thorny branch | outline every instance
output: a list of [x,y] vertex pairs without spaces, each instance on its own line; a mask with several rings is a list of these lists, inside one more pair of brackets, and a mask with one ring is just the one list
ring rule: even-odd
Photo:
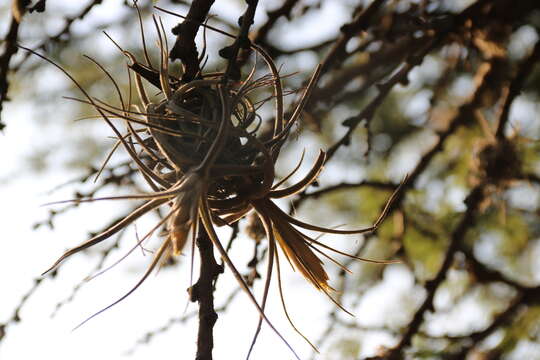
[[246,0],[247,8],[243,15],[239,19],[240,30],[233,44],[220,50],[220,54],[223,58],[228,59],[228,63],[224,79],[225,81],[230,78],[233,80],[239,80],[241,75],[240,69],[238,65],[237,59],[240,49],[246,49],[250,48],[251,44],[249,37],[249,30],[254,21],[256,11],[258,4],[258,0]]
[[[38,289],[45,279],[41,277],[34,279],[34,284],[28,292],[22,297],[10,318],[5,322],[0,324],[0,341],[2,341],[6,334],[6,328],[11,325],[21,322],[21,318],[19,313],[28,300],[35,292]],[[56,271],[50,275],[54,278],[57,274]]]
[[[103,0],[93,0],[84,7],[74,16],[70,16],[63,18],[64,26],[58,31],[54,35],[48,36],[32,49],[35,50],[40,50],[47,51],[47,49],[53,45],[64,44],[68,44],[73,39],[72,30],[74,24],[78,21],[84,21],[95,7],[102,4]],[[30,57],[31,53],[26,52],[21,55],[21,60],[11,68],[12,72],[18,72]],[[119,23],[117,20],[115,24]]]
[[[291,11],[298,2],[300,0],[285,0],[282,5],[282,6],[274,10],[267,12],[268,19],[264,24],[260,26],[250,38],[252,42],[266,49],[271,57],[275,58],[278,55],[284,53],[273,46],[275,45],[270,45],[267,40],[268,33],[274,26],[281,17],[285,17],[291,21]],[[238,60],[238,66],[240,67],[244,65],[252,52],[250,47],[243,49]]]
[[342,33],[332,47],[323,60],[321,72],[323,74],[331,70],[331,68],[336,67],[347,58],[346,46],[349,40],[354,36],[366,30],[369,25],[371,25],[375,14],[379,9],[384,4],[386,0],[374,0],[365,10],[360,6],[356,11],[356,15],[352,21],[341,28]]
[[[360,123],[364,120],[366,123],[366,127],[369,132],[369,125],[374,116],[376,111],[395,85],[406,80],[408,74],[418,63],[407,62],[386,82],[378,86],[379,94],[357,115],[346,119],[342,124],[348,128],[347,133],[333,145],[329,149],[326,161],[329,162],[336,152],[341,146],[348,145],[354,132]],[[426,46],[426,50],[424,51],[424,55],[428,52],[429,46]],[[370,148],[369,141],[368,142],[368,153]],[[421,59],[424,56],[420,56]]]
[[253,38],[253,42],[259,45],[264,46],[269,32],[274,26],[281,17],[285,17],[290,20],[291,18],[291,11],[300,0],[285,0],[282,5],[274,10],[267,12],[268,19],[264,24],[257,29]]
[[[5,43],[4,53],[0,57],[0,131],[5,125],[1,120],[1,116],[4,102],[9,100],[8,93],[9,88],[8,75],[9,71],[13,74],[17,73],[25,62],[30,56],[28,52],[23,55],[21,59],[16,66],[9,67],[10,61],[12,57],[17,51],[17,46],[20,21],[21,21],[25,11],[21,11],[19,15],[12,14],[10,27],[4,39]],[[49,44],[61,41],[63,37],[69,35],[71,30],[72,25],[75,21],[84,19],[95,6],[101,4],[103,0],[93,0],[86,6],[75,16],[66,18],[64,27],[54,35],[41,42],[35,49],[45,49]],[[46,0],[41,0],[27,10],[31,13],[34,11],[41,13],[45,11]],[[24,1],[14,0],[13,3],[19,3],[19,8],[24,10],[30,3],[30,1]]]
[[199,303],[199,327],[197,339],[197,349],[196,360],[212,360],[212,350],[214,345],[213,334],[213,328],[218,316],[214,306],[214,282],[218,275],[223,272],[223,267],[218,265],[214,257],[213,246],[204,228],[201,223],[199,229],[199,233],[197,239],[197,246],[199,250],[201,262],[199,279],[189,290],[191,301]]
[[[74,286],[69,296],[62,300],[57,303],[51,315],[51,318],[55,316],[64,306],[72,302],[83,286],[87,284],[88,280],[109,269],[109,268],[103,270],[106,260],[113,251],[118,248],[121,240],[125,233],[123,230],[116,238],[114,242],[108,245],[105,249],[101,250],[99,256],[99,260],[94,267],[87,277],[83,279],[78,283]],[[114,219],[113,224],[121,220],[124,216]]]
[[196,77],[200,70],[197,47],[195,42],[195,38],[200,26],[206,19],[214,0],[194,0],[183,22],[177,25],[172,31],[177,37],[174,45],[170,52],[169,56],[172,62],[177,59],[181,61],[185,69],[182,79],[182,81],[187,82],[192,80]]

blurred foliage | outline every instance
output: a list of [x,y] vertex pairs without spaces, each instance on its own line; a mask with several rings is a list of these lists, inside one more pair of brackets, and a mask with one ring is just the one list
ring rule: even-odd
[[[387,309],[376,324],[362,322],[362,315],[344,320],[337,310],[330,310],[327,330],[319,341],[323,359],[497,359],[540,358],[540,240],[540,103],[540,75],[539,56],[540,6],[534,1],[481,1],[349,1],[338,2],[292,1],[295,11],[281,15],[265,38],[254,38],[271,53],[283,74],[294,74],[283,79],[287,91],[297,91],[314,70],[304,64],[330,62],[327,56],[342,37],[348,36],[343,58],[336,57],[323,74],[312,101],[287,148],[288,169],[297,163],[301,149],[306,146],[308,155],[337,146],[350,128],[348,121],[369,107],[377,96],[383,95],[374,112],[363,116],[326,165],[319,184],[298,195],[301,205],[294,210],[322,225],[368,226],[374,222],[392,191],[404,180],[405,186],[381,228],[352,245],[354,255],[377,259],[398,259],[403,264],[394,268],[343,260],[354,274],[336,270],[332,275],[340,301],[352,312],[365,311],[370,297],[379,296],[381,308]],[[79,97],[77,89],[51,72],[51,66],[20,51],[11,63],[9,94],[14,106],[29,107],[33,132],[41,133],[34,149],[28,149],[24,166],[44,172],[56,165],[93,173],[104,159],[112,141],[101,119],[72,120],[90,113],[85,103],[60,101],[60,96]],[[118,3],[116,7],[124,9],[117,18],[91,13],[57,39],[53,39],[61,21],[77,11],[49,2],[46,14],[26,14],[19,43],[38,50],[70,72],[93,96],[107,103],[120,104],[118,94],[105,74],[80,54],[94,56],[118,82],[122,96],[137,98],[127,76],[125,56],[98,30],[105,29],[121,47],[143,58],[135,10]],[[167,30],[180,21],[151,8],[151,3],[185,15],[189,4],[164,0],[140,3],[152,59],[156,61],[151,14],[164,17]],[[224,61],[216,54],[229,40],[208,30],[207,72],[222,68]],[[208,23],[229,31],[239,15],[222,4]],[[255,29],[260,29],[285,1],[260,1]],[[377,5],[364,27],[348,35],[345,25],[371,7]],[[112,176],[97,183],[97,188],[125,185]],[[532,62],[521,85],[511,86],[528,61]],[[414,64],[400,81],[391,82],[399,71],[410,64]],[[128,186],[142,190],[134,168]],[[127,157],[123,154],[114,156],[108,174]],[[506,121],[501,125],[505,101],[513,99]],[[251,56],[241,70],[246,76],[255,64]],[[0,23],[11,16],[8,7],[0,7]],[[1,120],[9,127],[13,120],[5,109]],[[466,315],[485,320],[478,329]],[[329,24],[328,16],[344,19],[342,24]],[[372,340],[364,340],[365,334],[384,334]],[[299,98],[295,94],[286,97],[287,105]],[[199,52],[204,45],[201,33],[197,38]],[[389,318],[398,311],[405,320]],[[264,75],[259,65],[254,75]]]

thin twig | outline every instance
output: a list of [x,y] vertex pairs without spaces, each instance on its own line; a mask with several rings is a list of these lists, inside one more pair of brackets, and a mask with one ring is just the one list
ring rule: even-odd
[[371,25],[375,15],[386,0],[374,0],[365,10],[359,11],[350,23],[342,26],[341,31],[342,33],[337,40],[332,48],[322,62],[321,74],[324,74],[333,68],[337,66],[346,59],[347,55],[346,46],[349,40],[356,35],[367,29],[369,25]]

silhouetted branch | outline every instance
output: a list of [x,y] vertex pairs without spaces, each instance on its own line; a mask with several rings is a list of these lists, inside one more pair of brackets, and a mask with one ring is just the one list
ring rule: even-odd
[[[109,186],[132,186],[137,187],[133,177],[138,171],[127,162],[123,162],[111,167],[107,167],[103,172],[99,182],[91,190],[85,191],[75,191],[72,199],[76,200],[77,199],[90,198],[96,196],[97,193]],[[33,229],[37,229],[42,226],[46,225],[53,230],[54,226],[54,220],[57,216],[65,213],[75,208],[80,206],[80,202],[74,201],[58,209],[50,209],[47,219],[37,222],[33,224]],[[91,167],[87,173],[73,180],[71,180],[52,189],[51,192],[55,191],[62,187],[76,183],[83,184],[91,179],[99,171]]]
[[484,330],[469,334],[466,339],[469,345],[463,347],[459,352],[451,358],[457,360],[466,358],[469,353],[473,349],[482,341],[502,327],[510,325],[516,318],[516,314],[519,310],[527,307],[527,305],[537,305],[540,301],[540,286],[536,287],[527,288],[519,293],[505,310],[497,315],[491,324]]
[[29,1],[16,1],[12,2],[19,5],[17,12],[14,7],[10,20],[10,27],[4,39],[4,51],[2,55],[0,55],[0,132],[6,125],[2,122],[1,117],[4,101],[8,101],[8,91],[9,85],[8,78],[9,66],[12,56],[18,51],[17,43],[21,18],[24,13],[26,7],[29,3]]
[[374,0],[367,8],[362,11],[359,11],[350,23],[341,27],[341,34],[336,41],[334,45],[322,62],[321,75],[327,72],[341,62],[347,57],[346,46],[350,39],[368,28],[368,27],[374,19],[373,18],[379,9],[386,0]]
[[302,193],[300,197],[294,201],[292,207],[295,208],[299,207],[302,203],[308,199],[316,199],[322,196],[332,192],[365,187],[370,187],[376,189],[389,190],[393,191],[399,186],[396,184],[374,181],[364,180],[357,183],[347,183],[345,182],[307,193]]
[[438,288],[446,278],[447,273],[454,259],[454,256],[467,231],[474,226],[476,219],[478,209],[484,197],[484,184],[482,183],[471,191],[465,200],[467,205],[467,209],[463,217],[458,225],[451,235],[450,242],[441,266],[434,279],[429,281],[424,285],[427,292],[426,297],[414,315],[412,320],[408,325],[405,332],[397,346],[392,349],[380,359],[391,360],[403,358],[402,352],[406,347],[410,345],[412,338],[418,331],[424,319],[424,314],[428,311],[433,311],[433,299]]
[[463,252],[466,257],[469,267],[476,279],[480,282],[501,282],[506,284],[517,290],[521,291],[525,291],[533,287],[523,284],[509,278],[501,272],[495,269],[492,269],[477,260],[473,253],[462,244],[460,244],[460,251]]
[[[7,327],[21,321],[20,312],[21,310],[28,300],[36,291],[46,278],[43,277],[39,277],[34,279],[34,284],[28,292],[22,297],[10,318],[5,322],[0,324],[0,343],[5,336]],[[57,271],[53,271],[50,276],[54,278],[57,274]]]
[[504,138],[504,133],[509,117],[510,108],[514,100],[520,94],[526,80],[532,72],[534,66],[540,59],[540,41],[537,41],[533,51],[529,57],[520,65],[517,74],[510,84],[507,96],[504,103],[502,112],[499,121],[495,136],[499,139]]
[[197,47],[195,41],[195,37],[201,25],[206,19],[214,0],[194,0],[184,21],[172,29],[173,34],[177,36],[175,43],[169,55],[171,61],[179,59],[185,67],[185,72],[181,81],[187,82],[193,80],[200,70]]
[[212,360],[212,351],[214,343],[213,336],[213,328],[218,316],[214,308],[214,288],[213,284],[218,275],[223,272],[223,267],[217,264],[214,257],[212,243],[205,230],[204,226],[200,223],[199,228],[199,233],[197,237],[197,246],[199,250],[201,262],[199,280],[190,288],[190,300],[199,302],[199,327],[197,341],[197,349],[196,360]]
[[[58,302],[57,303],[51,315],[51,318],[55,316],[61,308],[73,301],[75,297],[83,286],[87,284],[91,276],[96,276],[103,268],[105,261],[112,252],[119,247],[120,242],[125,233],[124,229],[116,236],[115,240],[104,249],[100,251],[99,259],[93,270],[88,274],[88,276],[75,285],[72,290],[68,297]],[[105,227],[102,229],[106,229],[112,226],[126,216],[123,216],[116,219]],[[131,209],[131,210],[125,214],[128,214],[135,209]]]
[[358,114],[343,121],[342,125],[348,127],[346,134],[328,149],[327,153],[326,162],[330,161],[336,152],[340,147],[349,145],[352,135],[360,123],[364,120],[366,123],[366,127],[369,128],[369,124],[381,104],[388,95],[394,86],[400,82],[405,81],[408,74],[418,63],[411,63],[407,62],[386,82],[378,86],[379,94]]
[[[72,25],[78,20],[83,20],[91,11],[94,7],[101,4],[104,0],[92,0],[88,5],[81,9],[79,13],[75,15],[64,19],[65,23],[64,25],[55,35],[48,37],[33,48],[31,48],[35,51],[40,50],[46,50],[47,46],[53,43],[57,43],[62,41],[66,41],[65,37],[69,35],[71,30]],[[32,55],[31,52],[25,52],[22,58],[22,60],[17,63],[16,66],[12,67],[12,71],[15,72],[19,71],[21,67],[26,61]]]
[[[299,0],[284,0],[282,5],[274,10],[267,12],[268,19],[254,34],[251,39],[252,42],[266,49],[270,56],[274,58],[279,55],[284,54],[284,51],[277,49],[274,45],[270,45],[267,40],[268,33],[275,25],[278,19],[282,17],[287,17],[290,21],[292,8],[297,4]],[[242,51],[238,61],[239,66],[242,66],[248,60],[249,56],[252,52],[250,48],[247,48]]]
[[266,42],[267,37],[269,32],[276,23],[281,17],[285,17],[290,20],[291,18],[291,12],[294,7],[298,2],[300,0],[284,0],[282,5],[274,10],[268,11],[267,14],[268,18],[266,22],[257,30],[253,38],[253,42],[257,44],[261,45]]
[[240,80],[241,75],[240,66],[241,66],[237,61],[237,59],[240,49],[249,49],[251,45],[251,42],[249,38],[249,30],[254,21],[256,11],[258,4],[258,0],[246,0],[247,8],[244,13],[239,19],[238,21],[240,28],[239,32],[233,44],[224,48],[219,51],[220,56],[228,60],[228,64],[225,72],[224,81],[226,81],[230,78],[236,81]]

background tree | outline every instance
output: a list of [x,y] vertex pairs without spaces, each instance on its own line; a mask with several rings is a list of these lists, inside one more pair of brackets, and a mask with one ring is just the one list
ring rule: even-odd
[[[238,72],[245,78],[255,63],[246,38],[267,51],[281,69],[289,114],[296,105],[317,64],[321,64],[320,76],[299,121],[295,124],[278,162],[278,175],[285,176],[296,164],[304,148],[307,157],[291,184],[309,169],[321,148],[328,154],[318,181],[281,206],[300,218],[332,228],[370,226],[401,181],[408,175],[381,228],[365,236],[325,236],[322,240],[355,256],[402,261],[398,264],[374,265],[345,257],[339,258],[352,273],[326,264],[337,300],[357,317],[351,317],[307,285],[298,285],[299,273],[283,272],[285,296],[296,325],[322,352],[316,355],[284,321],[276,291],[272,291],[266,313],[303,358],[340,359],[387,359],[540,358],[539,335],[540,270],[538,141],[540,126],[538,111],[540,5],[534,0],[421,1],[214,1],[198,0],[191,2],[160,0],[158,7],[188,18],[178,18],[145,2],[139,2],[150,56],[158,64],[159,54],[151,14],[161,16],[171,47],[171,72],[180,74],[179,63],[185,65],[184,82],[197,76],[204,50],[205,71],[226,71],[233,79]],[[119,104],[115,89],[100,69],[79,55],[88,53],[115,77],[124,95],[130,93],[124,55],[99,30],[103,29],[123,48],[143,59],[138,16],[131,3],[91,1],[84,4],[60,4],[43,1],[17,1],[2,5],[2,29],[4,36],[0,58],[0,111],[5,159],[3,218],[10,222],[29,217],[24,199],[41,187],[35,179],[51,184],[75,177],[52,198],[91,197],[149,191],[127,154],[115,154],[95,183],[93,179],[114,140],[100,120],[71,121],[91,112],[83,103],[60,101],[62,95],[81,96],[66,77],[47,62],[17,48],[17,44],[36,50],[69,71],[88,92],[109,103]],[[38,275],[53,257],[87,232],[99,233],[134,210],[136,204],[84,205],[76,203],[47,208],[48,215],[34,223],[35,236],[53,236],[54,242],[19,244],[21,230],[7,226],[3,271],[8,274],[10,257],[18,264],[39,256],[39,266],[14,279],[20,285],[35,277],[30,290],[5,284],[14,299],[2,308],[1,351],[14,357],[18,337],[23,337],[33,299],[53,298],[41,312],[51,311],[55,299],[60,314],[76,295],[93,296],[80,279],[112,265],[154,221],[138,224],[85,256],[76,256],[50,275],[54,282]],[[258,319],[227,269],[207,290],[220,316],[216,326],[216,341],[242,344],[242,350],[216,346],[216,358],[245,356]],[[148,331],[132,350],[134,357],[181,321],[192,338],[177,340],[175,356],[191,357],[191,350],[181,346],[195,341],[197,310],[180,313],[187,295],[177,289],[189,287],[189,257],[170,260],[154,282],[161,288],[174,288],[175,310],[169,322],[147,324]],[[256,295],[263,289],[269,250],[255,217],[247,216],[220,237]],[[129,289],[125,279],[137,278],[147,260],[133,254],[135,271],[113,280]],[[209,359],[213,345],[199,334],[198,359]],[[264,327],[260,341],[276,348],[280,340]],[[71,281],[76,285],[71,295],[57,294],[55,285]],[[150,293],[144,312],[157,312],[150,303],[159,289],[146,290],[147,283],[138,293]],[[237,36],[235,41],[203,27],[203,22]],[[260,109],[265,122],[273,116],[269,102]],[[265,358],[264,344],[256,345],[252,358]],[[269,73],[258,60],[257,77]],[[266,89],[255,93],[261,99],[272,95]],[[107,312],[96,327],[106,328]],[[131,309],[134,321],[145,316]],[[74,232],[63,236],[72,221]],[[243,332],[230,331],[239,322]],[[127,307],[131,299],[114,308]]]

